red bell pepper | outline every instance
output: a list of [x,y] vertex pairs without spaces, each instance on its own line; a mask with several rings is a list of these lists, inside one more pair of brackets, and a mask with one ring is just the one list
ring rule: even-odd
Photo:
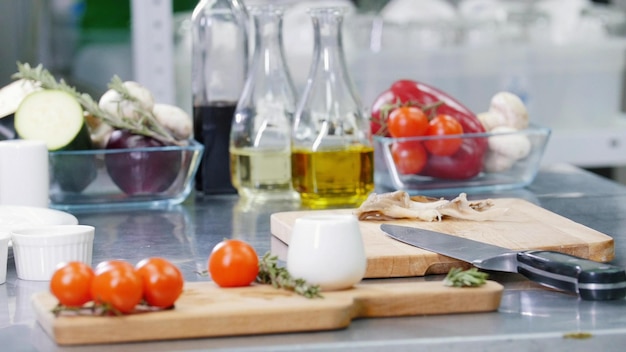
[[[482,133],[486,132],[482,124],[473,112],[448,94],[430,85],[412,80],[398,80],[391,85],[389,89],[382,92],[373,103],[371,111],[372,120],[371,125],[372,133],[387,135],[383,127],[389,111],[398,106],[414,105],[426,110],[427,115],[446,114],[455,118],[463,127],[463,133]],[[427,165],[419,174],[438,178],[455,179],[467,179],[475,176],[482,170],[483,156],[487,148],[487,138],[463,138],[462,146],[456,153],[450,156],[443,156],[429,155]]]

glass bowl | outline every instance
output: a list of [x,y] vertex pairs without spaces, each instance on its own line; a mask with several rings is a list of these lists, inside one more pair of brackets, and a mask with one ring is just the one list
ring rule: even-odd
[[158,207],[182,203],[191,192],[195,176],[205,147],[192,139],[187,146],[173,146],[124,149],[103,149],[68,151],[55,151],[49,153],[50,187],[49,191],[50,207],[61,209],[119,207]]
[[[526,129],[512,132],[496,133],[492,132],[465,134],[460,138],[467,147],[465,155],[457,154],[447,157],[438,157],[433,161],[428,153],[426,165],[420,172],[412,173],[410,164],[398,167],[394,161],[392,149],[401,142],[408,146],[414,143],[442,142],[460,137],[449,136],[445,137],[425,137],[394,138],[374,136],[375,158],[375,181],[377,189],[382,191],[403,190],[412,195],[437,195],[464,192],[468,193],[522,188],[532,183],[539,169],[551,132],[549,128],[532,125]],[[473,154],[480,144],[485,152]],[[515,158],[511,155],[519,152],[526,156]],[[397,159],[399,164],[401,159]]]

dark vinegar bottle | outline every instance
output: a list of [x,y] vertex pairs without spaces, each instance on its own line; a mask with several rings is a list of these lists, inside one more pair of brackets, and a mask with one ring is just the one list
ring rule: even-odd
[[194,106],[193,110],[194,120],[194,136],[199,143],[203,144],[205,148],[201,164],[196,175],[196,190],[208,194],[235,193],[236,191],[231,182],[229,162],[229,138],[232,120],[236,106],[236,102],[228,101],[222,101],[218,102],[212,102],[208,105],[204,106]]
[[194,138],[206,147],[195,180],[196,191],[203,194],[218,194],[237,193],[231,182],[230,169],[229,142],[232,121],[238,100],[242,92],[246,77],[248,65],[248,16],[242,0],[201,0],[194,10],[192,17],[192,84],[194,127]]

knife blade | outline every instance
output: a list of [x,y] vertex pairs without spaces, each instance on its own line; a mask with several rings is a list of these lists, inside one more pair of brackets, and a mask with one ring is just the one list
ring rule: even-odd
[[480,269],[519,273],[532,280],[545,286],[578,294],[581,299],[588,300],[612,300],[621,299],[626,296],[626,273],[623,268],[609,264],[597,262],[555,251],[539,250],[527,250],[517,251],[481,242],[439,232],[411,227],[387,224],[382,224],[381,229],[390,237],[401,242],[420,248],[470,263]]

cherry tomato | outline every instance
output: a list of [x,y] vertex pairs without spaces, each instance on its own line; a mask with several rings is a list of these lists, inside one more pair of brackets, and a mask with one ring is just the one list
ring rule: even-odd
[[143,285],[143,298],[149,305],[161,308],[172,307],[182,292],[184,283],[183,275],[179,269],[172,263],[165,259],[157,257],[143,259],[134,267],[141,278]]
[[[440,114],[430,121],[428,129],[426,133],[429,136],[437,136],[460,135],[463,133],[462,125],[454,118],[448,115]],[[463,138],[437,138],[439,139],[428,140],[424,141],[424,145],[430,154],[441,156],[449,156],[455,154],[459,149],[463,142]]]
[[92,300],[91,291],[91,284],[94,277],[93,269],[88,265],[82,262],[73,261],[60,264],[56,269],[51,278],[50,285],[50,291],[58,300],[61,305],[72,307],[79,307]]
[[417,141],[408,141],[406,142],[397,142],[392,145],[392,157],[399,173],[405,175],[412,174],[416,174],[422,171],[422,170],[426,164],[428,157],[427,153],[421,142]]
[[208,261],[208,270],[214,282],[221,287],[233,287],[248,286],[255,280],[259,270],[257,253],[252,246],[245,242],[240,240],[229,239],[218,243],[213,249]]
[[94,276],[91,287],[91,294],[94,301],[98,304],[108,304],[114,309],[121,313],[129,313],[140,303],[143,295],[143,284],[141,278],[130,263],[125,262],[118,260],[114,260],[101,263],[96,267]]
[[387,122],[387,127],[391,136],[396,138],[407,137],[421,136],[425,134],[429,127],[429,123],[428,118],[424,112],[420,108],[412,106],[404,106],[395,109],[390,113]]

